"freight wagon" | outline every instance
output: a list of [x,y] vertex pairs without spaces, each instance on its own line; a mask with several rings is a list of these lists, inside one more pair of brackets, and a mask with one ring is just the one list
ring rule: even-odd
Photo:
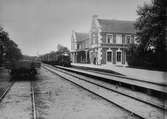
[[11,72],[12,77],[13,76],[17,76],[30,77],[34,77],[37,73],[37,68],[40,68],[40,64],[41,66],[40,62],[28,60],[20,60],[18,61],[17,61],[11,64],[10,68]]

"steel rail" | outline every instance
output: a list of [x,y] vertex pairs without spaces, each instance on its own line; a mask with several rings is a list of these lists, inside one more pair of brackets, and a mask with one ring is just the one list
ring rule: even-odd
[[35,103],[35,96],[32,80],[31,82],[31,93],[32,103],[32,107],[33,119],[37,119],[37,115]]
[[[136,80],[134,79],[133,81],[133,78],[118,76],[116,75],[115,77],[113,74],[112,78],[116,78],[117,79],[111,79],[111,77],[109,75],[105,75],[108,77],[104,77],[98,74],[101,74],[99,73],[91,72],[91,71],[89,72],[85,70],[81,70],[80,68],[80,71],[76,70],[77,69],[72,69],[64,67],[58,66],[53,66],[64,70],[66,70],[71,72],[80,73],[81,75],[84,74],[82,75],[87,75],[89,77],[93,77],[91,76],[98,78],[99,78],[110,81],[110,80],[113,81],[118,82],[129,85],[134,85],[132,86],[144,88],[147,90],[147,89],[153,91],[157,92],[158,93],[163,95],[160,95],[164,97],[167,96],[167,87],[165,86],[160,85],[153,83],[148,82],[140,80]],[[46,66],[50,66],[48,65],[43,65]],[[125,78],[126,79],[128,80],[126,82]],[[122,80],[123,78],[124,80]]]
[[[127,75],[119,74],[121,75],[117,74],[112,73],[114,74],[112,74],[105,71],[94,68],[86,67],[82,67],[83,68],[76,66],[74,66],[76,67],[72,69],[78,69],[86,71],[85,70],[85,68],[88,68],[86,70],[89,71],[98,73],[107,75],[121,78],[125,78],[131,80],[136,80],[136,81],[148,83],[157,85],[162,86],[167,86],[167,84],[163,83],[152,82],[147,80],[139,80],[138,78],[134,78],[133,76],[133,78],[131,77],[125,76]],[[60,66],[55,66],[58,67],[62,67]]]
[[[133,115],[142,119],[146,119],[145,118],[137,114],[136,114],[133,112],[120,105],[119,105],[112,101],[104,97],[99,94],[88,89],[81,85],[80,85],[77,83],[68,79],[57,73],[45,67],[44,66],[45,69],[53,73],[54,74],[55,74],[64,79],[72,83],[73,83],[78,86],[84,89],[84,90],[88,90],[87,91],[92,93],[92,94],[96,95],[109,102],[125,110],[131,114],[133,117]],[[55,69],[54,68],[54,70],[55,70]]]
[[71,74],[71,71],[70,73],[67,71],[62,71],[60,70],[64,70],[62,69],[58,70],[64,73],[65,72],[67,74],[77,78],[81,80],[84,80],[85,81],[93,84],[101,87],[106,89],[111,90],[122,95],[126,96],[131,98],[142,102],[150,105],[163,110],[167,110],[167,107],[165,106],[157,105],[147,101],[137,98],[128,94],[123,93],[119,91],[117,91],[102,85],[94,82],[93,81],[89,81],[83,78],[81,78],[78,76]]

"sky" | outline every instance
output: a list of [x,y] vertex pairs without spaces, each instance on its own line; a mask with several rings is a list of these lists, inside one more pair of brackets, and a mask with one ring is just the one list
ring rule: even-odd
[[34,56],[35,55],[39,55],[53,51],[57,50],[57,44],[60,44],[69,48],[70,50],[71,44],[71,40],[72,30],[79,32],[89,32],[92,18],[93,15],[98,15],[98,18],[107,19],[130,20],[136,20],[137,16],[136,10],[138,6],[142,6],[145,2],[149,4],[150,0],[0,0],[0,24],[9,34],[10,38],[16,42],[21,50],[23,54]]

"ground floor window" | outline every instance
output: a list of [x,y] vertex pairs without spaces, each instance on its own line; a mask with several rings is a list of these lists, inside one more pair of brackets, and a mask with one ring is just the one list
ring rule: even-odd
[[107,53],[107,62],[112,62],[112,53],[113,52],[109,51]]
[[117,53],[117,62],[121,62],[121,52],[119,50]]

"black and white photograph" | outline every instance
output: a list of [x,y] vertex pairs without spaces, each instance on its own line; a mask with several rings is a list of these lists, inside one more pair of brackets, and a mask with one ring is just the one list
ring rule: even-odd
[[167,119],[167,0],[0,0],[0,119]]

